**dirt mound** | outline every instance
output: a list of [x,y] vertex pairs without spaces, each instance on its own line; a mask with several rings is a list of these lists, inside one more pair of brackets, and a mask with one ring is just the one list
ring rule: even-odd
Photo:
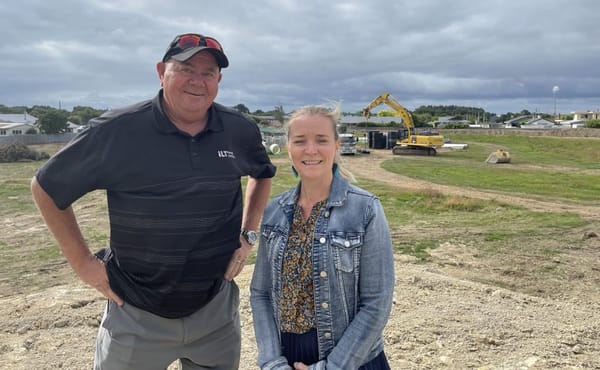
[[44,152],[39,152],[31,149],[24,144],[20,143],[12,143],[10,144],[0,144],[0,163],[5,162],[15,162],[19,161],[28,160],[35,161],[49,158],[48,154]]

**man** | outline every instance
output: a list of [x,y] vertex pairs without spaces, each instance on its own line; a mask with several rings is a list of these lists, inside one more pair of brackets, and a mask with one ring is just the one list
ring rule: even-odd
[[[31,184],[34,200],[70,265],[80,278],[103,294],[108,301],[97,339],[94,369],[163,369],[178,358],[183,369],[238,369],[241,348],[241,337],[238,309],[240,292],[232,279],[240,273],[256,239],[255,231],[268,198],[275,170],[263,146],[258,126],[237,112],[214,103],[222,70],[230,64],[219,42],[213,38],[197,34],[177,35],[156,67],[162,88],[154,99],[109,112],[90,122],[90,126],[39,169]],[[96,189],[106,189],[109,211],[111,240],[109,248],[93,255],[80,230],[70,204],[85,194]],[[240,177],[249,175],[243,204]]]

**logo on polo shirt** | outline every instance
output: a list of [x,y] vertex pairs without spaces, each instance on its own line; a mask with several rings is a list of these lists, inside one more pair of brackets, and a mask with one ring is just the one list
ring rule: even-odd
[[230,158],[235,159],[235,156],[233,152],[231,151],[223,150],[219,150],[217,151],[218,157],[223,158]]

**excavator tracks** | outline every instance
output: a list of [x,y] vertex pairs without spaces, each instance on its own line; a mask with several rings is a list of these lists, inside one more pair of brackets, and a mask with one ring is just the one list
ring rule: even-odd
[[395,155],[415,155],[434,156],[437,154],[437,150],[435,148],[422,146],[397,145],[392,148],[392,153]]

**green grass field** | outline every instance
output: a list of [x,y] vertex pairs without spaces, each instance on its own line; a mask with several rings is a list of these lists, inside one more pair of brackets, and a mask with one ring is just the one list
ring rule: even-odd
[[[579,201],[597,201],[600,197],[600,139],[507,136],[461,135],[452,135],[452,142],[469,144],[469,149],[444,152],[435,157],[414,157],[409,160],[389,160],[382,166],[388,171],[436,183],[516,193],[542,198],[561,198]],[[511,153],[511,164],[503,164],[491,165],[483,162],[492,151],[501,148]]]

